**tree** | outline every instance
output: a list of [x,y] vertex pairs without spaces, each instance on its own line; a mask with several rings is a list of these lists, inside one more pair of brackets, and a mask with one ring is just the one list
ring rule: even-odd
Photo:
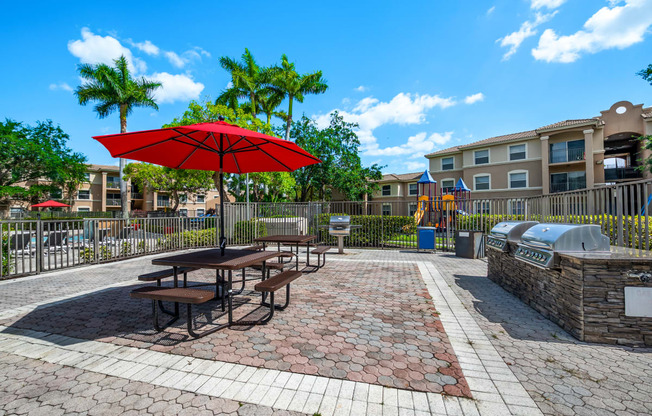
[[326,129],[319,129],[314,121],[304,116],[292,125],[292,137],[296,139],[296,144],[320,159],[322,163],[304,167],[293,173],[296,183],[296,200],[302,202],[316,199],[323,200],[330,199],[332,190],[338,190],[349,200],[355,201],[363,199],[364,195],[369,195],[379,187],[374,181],[382,178],[381,167],[376,164],[369,167],[363,167],[358,153],[360,143],[354,131],[358,124],[345,122],[337,112],[332,112],[330,124]]
[[[251,183],[250,190],[250,202],[282,202],[294,199],[294,192],[296,184],[295,180],[291,173],[287,172],[258,172],[249,174],[249,179]],[[229,178],[229,193],[234,197],[237,202],[242,202],[246,201],[246,180],[244,175],[231,175]]]
[[[127,61],[124,55],[114,61],[116,67],[111,67],[105,64],[82,64],[78,66],[78,71],[84,82],[74,90],[80,105],[85,105],[92,101],[98,102],[94,109],[100,118],[106,118],[115,111],[119,111],[120,127],[121,134],[127,132],[127,118],[135,107],[147,107],[159,110],[153,96],[154,91],[162,85],[160,83],[148,80],[144,77],[137,79],[132,78]],[[120,188],[122,211],[123,218],[128,216],[127,197],[127,189],[124,174],[125,160],[120,157]]]
[[651,63],[648,67],[638,72],[637,75],[644,79],[644,80],[649,82],[652,86],[652,65]]
[[224,56],[219,59],[220,65],[230,73],[232,86],[226,90],[217,98],[216,103],[226,105],[235,110],[238,105],[238,99],[243,98],[248,98],[251,114],[256,117],[258,110],[258,97],[264,93],[263,88],[263,80],[267,77],[266,73],[267,69],[260,67],[249,50],[245,47],[245,51],[242,56],[242,62],[232,58]]
[[305,95],[312,94],[320,94],[325,92],[329,88],[326,82],[322,77],[322,72],[318,71],[311,73],[300,75],[296,71],[294,63],[290,63],[286,55],[284,53],[281,58],[281,66],[272,68],[269,75],[269,80],[266,84],[271,91],[285,98],[288,97],[288,108],[285,133],[285,139],[289,140],[292,122],[293,104],[295,99],[299,102],[303,102]]
[[168,193],[172,202],[172,212],[177,210],[182,196],[187,196],[191,194],[204,193],[212,187],[212,173],[206,171],[179,169],[174,169],[157,165],[145,163],[130,163],[125,168],[125,179],[130,180],[142,188],[147,188],[157,192],[164,192]]
[[259,111],[267,115],[267,124],[271,124],[271,117],[274,116],[278,117],[285,121],[287,120],[287,116],[285,112],[280,111],[276,111],[284,99],[283,95],[276,92],[269,91],[259,95],[258,98]]
[[0,203],[7,204],[12,200],[26,202],[32,204],[40,202],[47,198],[49,194],[57,191],[66,184],[75,183],[80,183],[85,180],[86,158],[83,154],[74,152],[65,145],[70,138],[59,126],[55,126],[52,121],[38,122],[34,128],[11,120],[6,120],[4,123],[0,122],[0,159],[2,163],[0,167]]

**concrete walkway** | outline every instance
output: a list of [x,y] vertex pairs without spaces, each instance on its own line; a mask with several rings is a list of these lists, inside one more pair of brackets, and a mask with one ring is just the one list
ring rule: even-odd
[[[253,415],[290,414],[353,415],[434,414],[439,415],[574,414],[651,414],[652,351],[580,343],[484,277],[487,265],[481,260],[464,260],[445,254],[423,254],[373,250],[349,250],[347,256],[329,255],[325,268],[302,279],[293,299],[296,309],[288,309],[252,336],[237,343],[236,350],[244,348],[249,340],[255,345],[274,345],[266,338],[279,336],[277,349],[269,353],[256,350],[261,362],[246,361],[244,356],[227,356],[222,332],[197,341],[178,339],[177,347],[160,350],[162,340],[125,335],[108,337],[95,331],[102,321],[75,321],[89,298],[127,293],[129,286],[138,285],[133,276],[151,269],[151,257],[76,269],[0,283],[0,414],[52,414],[126,412],[160,414],[196,413]],[[448,386],[444,367],[431,374],[428,385],[418,371],[395,372],[391,378],[358,379],[356,367],[339,365],[342,373],[320,371],[319,360],[314,375],[304,366],[271,367],[273,362],[282,363],[295,344],[283,338],[283,324],[293,315],[300,321],[289,324],[309,328],[320,322],[300,319],[312,309],[328,315],[313,298],[307,300],[296,294],[316,292],[318,282],[342,286],[335,278],[350,269],[362,286],[369,280],[376,286],[404,281],[410,291],[417,293],[422,286],[430,297],[419,311],[403,310],[405,316],[382,325],[356,328],[356,324],[365,311],[352,313],[348,321],[339,319],[344,312],[332,313],[330,326],[351,323],[347,329],[368,342],[374,331],[381,334],[378,345],[388,353],[387,368],[402,361],[400,351],[392,351],[389,346],[417,353],[404,356],[428,361],[430,344],[420,344],[421,340],[438,338],[443,349],[452,348],[451,354],[440,356],[462,370],[457,385],[468,387],[471,398],[462,390],[455,395],[435,393],[437,383]],[[373,344],[351,340],[367,361],[360,377],[385,367],[381,360],[373,361]],[[420,322],[429,322],[433,313],[439,318],[432,324],[442,332],[438,336],[419,330]],[[367,287],[359,299],[349,299],[343,304],[373,300],[374,292]],[[298,358],[311,352],[316,360],[315,350],[299,345]],[[331,353],[335,364],[346,360],[345,352]],[[387,299],[385,307],[402,309],[399,296],[395,305]],[[317,328],[306,336],[326,333]],[[356,288],[346,287],[342,293]]]

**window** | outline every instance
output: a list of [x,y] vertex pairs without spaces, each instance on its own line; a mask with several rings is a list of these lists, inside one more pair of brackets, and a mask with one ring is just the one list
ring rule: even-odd
[[515,172],[513,173],[509,173],[509,188],[526,188],[527,186],[527,173],[525,172]]
[[205,214],[205,210],[203,209],[197,209],[196,212],[196,216],[204,216]]
[[510,200],[509,202],[510,210],[510,214],[513,215],[524,215],[525,213],[525,208],[526,206],[525,201],[521,200]]
[[205,195],[197,195],[196,198],[196,202],[199,203],[204,203],[205,201]]
[[121,198],[120,194],[107,193],[106,196],[106,205],[109,206],[121,206]]
[[90,212],[90,208],[88,207],[79,207],[78,209],[77,207],[77,212]]
[[550,175],[550,192],[562,192],[575,190],[582,189],[586,187],[586,175],[584,171],[576,171],[578,172],[560,173],[555,173]]
[[490,214],[490,205],[489,201],[477,201],[473,204],[475,205],[475,212],[478,214]]
[[483,150],[479,150],[474,152],[474,157],[475,163],[476,165],[485,164],[489,163],[489,151],[490,150],[487,149]]
[[90,174],[91,173],[87,172],[83,175],[85,176],[85,180],[86,182],[90,182],[91,180]]
[[509,146],[509,159],[510,161],[527,159],[526,158],[526,145],[525,144],[521,144],[517,145]]
[[179,216],[183,217],[187,217],[188,215],[188,210],[186,209],[180,209],[178,210]]
[[441,159],[442,166],[442,170],[453,170],[454,168],[454,157],[447,157]]
[[407,185],[409,186],[409,194],[410,196],[414,196],[418,195],[418,184],[416,183],[415,183]]
[[585,160],[585,155],[584,140],[577,140],[568,142],[550,143],[550,148],[549,163],[560,163]]
[[215,194],[213,197],[214,199],[218,199],[219,198],[219,194]]
[[454,189],[455,185],[455,183],[454,179],[447,179],[441,181],[441,186],[442,190],[446,192],[450,192]]
[[408,206],[409,217],[410,216],[414,216],[417,210],[417,203],[410,203]]
[[168,195],[158,195],[157,198],[157,205],[160,207],[166,207],[170,206],[169,197]]
[[106,184],[107,188],[119,188],[119,177],[113,176],[107,176],[106,180],[107,180]]
[[387,215],[387,216],[391,215],[391,205],[389,204],[383,204],[382,207],[382,215]]
[[79,190],[77,199],[80,200],[90,200],[90,190]]
[[382,188],[382,196],[391,196],[391,185],[383,185]]
[[479,176],[475,176],[474,179],[474,187],[476,191],[481,190],[489,190],[490,188],[490,176],[488,175],[483,175]]
[[12,219],[17,218],[21,218],[23,215],[23,209],[19,207],[11,207],[10,210],[10,216]]
[[188,200],[188,198],[186,194],[183,194],[179,196],[179,202],[182,204],[186,204]]

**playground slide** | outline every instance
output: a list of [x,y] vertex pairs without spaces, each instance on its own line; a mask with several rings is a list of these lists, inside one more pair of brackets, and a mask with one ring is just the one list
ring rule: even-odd
[[422,219],[424,214],[424,210],[419,206],[417,210],[414,215],[416,225],[419,225]]

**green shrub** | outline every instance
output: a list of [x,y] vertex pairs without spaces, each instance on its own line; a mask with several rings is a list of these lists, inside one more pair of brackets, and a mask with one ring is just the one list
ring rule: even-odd
[[[344,244],[348,246],[359,247],[379,247],[382,242],[397,235],[404,234],[413,234],[416,230],[414,219],[412,216],[392,216],[370,215],[350,215],[351,225],[361,225],[361,227],[352,230],[350,236],[345,238]],[[337,238],[329,235],[327,227],[318,227],[320,241],[326,242],[333,245],[337,242]],[[322,214],[318,215],[317,223],[322,226],[326,226],[329,224],[331,216],[347,215],[343,214],[331,213],[333,214]]]
[[2,262],[0,266],[2,271],[2,275],[5,276],[9,274],[13,269],[11,261],[9,246],[9,232],[5,232],[4,228],[8,228],[3,223],[2,228],[0,231],[1,237],[0,242],[1,246],[0,247],[2,259]]
[[184,247],[194,247],[217,246],[217,239],[216,228],[209,228],[211,229],[198,230],[186,231],[182,233],[181,240]]
[[253,243],[253,238],[267,236],[267,228],[266,223],[255,218],[254,219],[236,222],[234,229],[233,240],[232,238],[231,244],[237,245]]

